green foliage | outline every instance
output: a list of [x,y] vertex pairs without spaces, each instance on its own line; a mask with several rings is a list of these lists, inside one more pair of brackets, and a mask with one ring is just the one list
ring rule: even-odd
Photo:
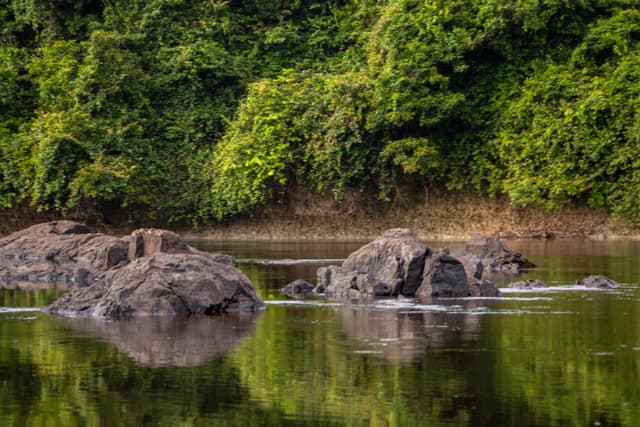
[[281,188],[294,177],[319,192],[329,190],[339,198],[348,186],[366,185],[377,171],[378,153],[375,143],[364,127],[368,108],[367,99],[371,89],[365,76],[350,73],[335,75],[296,73],[286,69],[278,78],[262,80],[250,85],[247,97],[240,106],[224,137],[213,152],[212,169],[212,201],[214,214],[218,219],[253,208],[271,195],[274,189]]
[[539,204],[554,207],[571,200],[584,200],[591,205],[608,207],[634,221],[639,221],[640,204],[636,196],[638,187],[636,156],[629,153],[638,153],[637,124],[640,107],[640,69],[638,65],[640,40],[640,13],[636,11],[620,11],[610,18],[600,20],[591,27],[583,42],[574,49],[571,62],[559,64],[550,63],[527,79],[521,95],[510,103],[505,111],[502,131],[497,139],[502,161],[506,169],[505,189],[515,203],[526,205]]
[[247,212],[296,184],[340,198],[349,186],[387,197],[395,179],[491,194],[506,192],[515,204],[554,207],[573,201],[603,207],[638,223],[640,174],[636,158],[639,137],[637,60],[640,29],[636,0],[461,0],[342,1],[274,0],[263,2],[191,2],[175,1],[13,0],[0,3],[0,203],[3,207],[25,199],[41,210],[65,210],[87,201],[96,207],[120,205],[136,216],[195,222]]

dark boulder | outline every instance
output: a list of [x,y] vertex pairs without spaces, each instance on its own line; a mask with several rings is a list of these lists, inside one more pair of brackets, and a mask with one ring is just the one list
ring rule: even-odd
[[246,276],[234,267],[217,262],[204,254],[170,253],[157,252],[151,255],[138,258],[125,266],[107,271],[99,281],[89,287],[76,289],[60,298],[46,309],[50,313],[79,316],[110,317],[177,314],[214,314],[231,310],[253,310],[261,307],[263,303],[252,284]]
[[468,279],[463,264],[457,259],[451,256],[445,250],[434,254],[425,261],[424,273],[424,277],[420,286],[415,295],[422,298],[431,296],[436,297],[467,297],[470,291]]
[[575,283],[582,286],[583,285],[588,288],[613,289],[619,287],[619,283],[603,275],[591,275],[580,280]]
[[545,283],[539,280],[535,279],[529,279],[515,282],[509,284],[508,287],[514,289],[521,289],[523,290],[541,288],[548,288],[549,286]]
[[393,229],[385,232],[381,237],[352,253],[344,262],[340,268],[335,267],[322,269],[319,273],[319,288],[324,289],[328,296],[352,298],[358,296],[384,296],[404,294],[411,295],[415,293],[421,280],[425,256],[428,250],[423,242],[415,236],[410,229]]
[[281,291],[287,296],[294,299],[304,299],[308,294],[313,292],[315,287],[314,285],[302,279],[297,279],[283,287]]
[[451,255],[460,260],[465,266],[469,277],[478,276],[478,262],[483,266],[479,272],[480,277],[490,276],[496,273],[504,272],[516,274],[522,270],[536,267],[537,266],[525,258],[519,253],[510,249],[497,239],[489,237],[476,237],[464,246],[455,249],[451,251]]

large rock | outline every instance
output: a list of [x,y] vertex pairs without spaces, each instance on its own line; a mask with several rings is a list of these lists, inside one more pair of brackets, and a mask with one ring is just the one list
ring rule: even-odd
[[411,295],[415,293],[421,280],[425,256],[428,250],[423,242],[415,236],[410,229],[393,229],[385,232],[381,237],[357,250],[346,259],[340,268],[322,269],[318,272],[319,284],[325,291],[328,296],[353,298],[359,294],[363,296]]
[[459,260],[449,255],[447,251],[438,251],[426,260],[424,270],[424,277],[420,286],[416,293],[417,297],[467,297],[470,293],[468,278],[463,265]]
[[491,276],[496,273],[512,273],[516,274],[522,270],[536,267],[536,265],[525,258],[519,253],[510,249],[497,239],[489,237],[476,237],[464,246],[451,251],[451,255],[461,261],[464,265],[469,277],[474,276],[479,279]]
[[127,240],[101,234],[91,233],[85,225],[70,221],[56,221],[36,225],[4,237],[0,239],[0,288],[31,288],[54,287],[65,288],[73,286],[87,286],[92,284],[102,272],[119,265],[128,262],[128,244]]
[[203,252],[191,247],[178,235],[167,230],[149,229],[136,230],[129,236],[119,238],[90,232],[85,225],[69,221],[56,221],[27,228],[0,239],[0,288],[72,288],[72,292],[62,297],[48,308],[50,312],[68,314],[114,317],[153,314],[212,314],[227,310],[254,309],[264,304],[250,282],[235,266],[235,260],[230,256]]
[[138,258],[123,267],[107,271],[99,281],[88,288],[76,289],[62,297],[47,308],[50,313],[79,316],[109,317],[174,314],[179,315],[202,314],[214,314],[230,310],[251,310],[261,307],[263,303],[252,284],[246,276],[234,267],[217,262],[210,257],[201,254],[157,252],[151,255]]

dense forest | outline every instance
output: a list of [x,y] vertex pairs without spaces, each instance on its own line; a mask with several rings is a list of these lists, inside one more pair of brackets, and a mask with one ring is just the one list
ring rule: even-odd
[[432,186],[493,196],[505,193],[515,205],[555,207],[571,202],[603,207],[637,225],[640,221],[640,0],[266,0],[262,1],[110,0],[0,0],[0,206],[29,204],[42,211],[67,212],[72,209],[120,209],[159,220],[200,223],[252,211],[293,186],[341,198],[349,188],[370,192],[383,201],[392,200],[400,182],[420,191]]

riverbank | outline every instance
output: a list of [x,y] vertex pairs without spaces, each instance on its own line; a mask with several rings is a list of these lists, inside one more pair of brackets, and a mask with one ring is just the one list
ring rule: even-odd
[[[330,196],[323,197],[301,192],[293,192],[251,214],[236,218],[222,224],[210,223],[198,227],[116,221],[108,217],[71,215],[64,218],[87,222],[92,229],[111,234],[127,234],[136,228],[152,226],[172,229],[189,239],[262,240],[350,240],[373,239],[389,228],[411,227],[419,237],[430,240],[466,240],[475,235],[488,235],[503,238],[579,238],[603,240],[610,239],[640,239],[640,231],[628,228],[621,222],[614,219],[606,210],[581,206],[568,206],[551,211],[540,208],[513,207],[506,197],[491,199],[469,193],[432,191],[426,199],[424,194],[402,197],[390,203],[382,203],[362,193],[353,191],[345,195],[342,201],[337,202]],[[3,235],[33,224],[62,218],[58,216],[40,214],[27,207],[0,210],[0,231]]]
[[179,232],[189,238],[274,240],[305,239],[341,240],[360,239],[373,239],[389,228],[402,227],[412,228],[420,238],[431,240],[466,240],[476,235],[488,235],[503,238],[581,238],[602,240],[609,239],[640,239],[640,231],[627,228],[623,223],[614,219],[606,210],[579,206],[568,206],[552,211],[539,208],[522,208],[512,206],[506,197],[491,199],[468,193],[450,192],[431,192],[426,203],[422,194],[413,201],[407,198],[390,203],[376,202],[356,191],[347,195],[343,201],[337,202],[330,197],[322,197],[306,194],[291,194],[277,204],[272,204],[245,217],[236,219],[224,224],[206,225],[198,229],[180,229]]

